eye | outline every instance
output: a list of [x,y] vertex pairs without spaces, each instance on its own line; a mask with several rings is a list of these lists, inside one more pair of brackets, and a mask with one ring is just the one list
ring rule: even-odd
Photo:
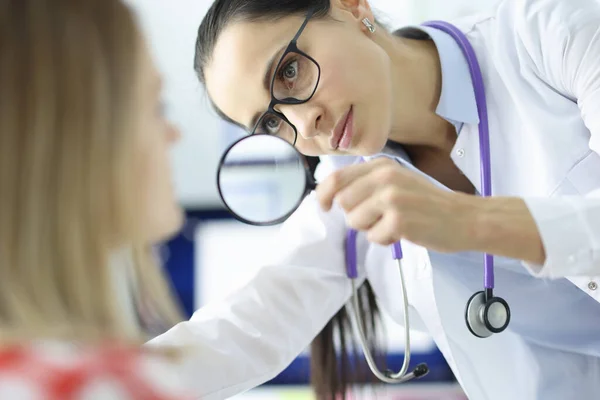
[[264,118],[262,122],[263,128],[267,133],[272,134],[276,134],[278,131],[281,123],[280,119],[273,117],[268,116]]
[[280,74],[281,78],[289,81],[293,81],[297,78],[298,72],[298,61],[296,60],[291,60],[281,69]]

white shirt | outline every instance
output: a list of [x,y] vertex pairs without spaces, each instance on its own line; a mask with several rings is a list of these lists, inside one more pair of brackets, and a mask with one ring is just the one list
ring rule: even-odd
[[[600,61],[600,5],[594,0],[507,0],[489,13],[452,22],[466,34],[474,48],[483,72],[489,112],[492,160],[492,185],[494,194],[524,197],[540,229],[548,257],[545,266],[528,266],[532,272],[548,276],[597,273],[600,232],[600,201],[592,196],[600,187],[600,100],[596,75]],[[600,394],[599,329],[599,292],[590,284],[594,276],[551,281],[530,278],[518,260],[497,259],[496,294],[508,300],[514,316],[507,332],[485,339],[474,338],[466,328],[463,315],[466,299],[483,285],[481,256],[467,253],[446,257],[407,242],[403,243],[406,280],[411,308],[434,338],[470,399],[596,399]],[[264,268],[249,284],[224,301],[199,309],[190,321],[179,324],[150,344],[176,344],[192,348],[187,377],[201,398],[219,400],[248,389],[273,377],[292,361],[349,298],[351,289],[345,274],[343,245],[346,229],[343,215],[338,208],[323,214],[311,195],[293,217],[284,225],[277,248],[279,263]],[[398,323],[403,322],[398,277],[389,249],[367,243],[359,234],[360,276],[370,279],[382,308]],[[465,120],[451,157],[479,191],[478,126]],[[321,172],[325,174],[345,163],[353,162],[352,158],[324,159]]]

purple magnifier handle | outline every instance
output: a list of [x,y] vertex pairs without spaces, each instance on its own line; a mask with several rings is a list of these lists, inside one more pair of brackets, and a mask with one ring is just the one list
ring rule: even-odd
[[400,260],[403,258],[403,254],[400,242],[399,241],[395,243],[394,243],[392,247],[392,251],[393,257],[395,260]]

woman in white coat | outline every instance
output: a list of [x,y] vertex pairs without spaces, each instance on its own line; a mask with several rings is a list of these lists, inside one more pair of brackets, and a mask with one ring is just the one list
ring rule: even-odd
[[[194,370],[203,399],[224,398],[262,383],[277,374],[321,332],[314,349],[332,350],[332,327],[322,328],[344,306],[352,292],[345,273],[343,243],[347,227],[354,227],[367,232],[359,238],[361,277],[371,285],[378,304],[397,322],[402,322],[399,280],[386,244],[402,238],[410,309],[432,335],[470,399],[593,399],[600,394],[600,314],[598,280],[600,269],[600,201],[595,195],[600,185],[600,4],[593,0],[509,0],[485,14],[453,21],[473,45],[483,74],[490,128],[493,198],[480,198],[477,110],[467,64],[453,38],[433,28],[407,27],[392,34],[376,24],[367,0],[216,0],[200,27],[194,65],[217,110],[226,119],[252,131],[272,100],[269,85],[272,80],[293,89],[303,65],[292,57],[273,72],[281,54],[298,31],[310,9],[317,10],[298,39],[297,47],[319,63],[322,75],[312,99],[299,105],[276,105],[273,115],[284,115],[297,130],[296,147],[306,155],[322,155],[320,187],[283,226],[278,265],[266,266],[249,284],[222,303],[212,304],[155,340],[152,344],[186,344],[200,350]],[[481,287],[482,251],[496,255],[496,292],[511,305],[512,317],[508,330],[484,340],[472,336],[464,322],[464,304]],[[379,159],[341,169],[361,156],[383,155],[395,158],[394,162]],[[341,390],[333,381],[322,381],[316,387],[324,395]],[[281,121],[261,118],[259,126],[276,134]],[[323,352],[312,355],[321,371],[335,366],[323,364]],[[340,121],[351,121],[350,127],[340,136]],[[553,277],[574,276],[568,279],[538,280],[533,276]]]

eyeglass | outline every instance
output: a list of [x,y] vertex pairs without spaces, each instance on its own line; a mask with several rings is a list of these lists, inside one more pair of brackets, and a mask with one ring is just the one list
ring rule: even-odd
[[251,133],[252,134],[266,134],[278,136],[295,146],[297,138],[297,129],[283,114],[273,108],[278,105],[296,105],[308,102],[313,96],[317,89],[320,78],[320,66],[315,60],[297,47],[297,41],[315,11],[310,10],[298,31],[285,50],[276,67],[271,82],[271,101],[266,112],[262,114]]

